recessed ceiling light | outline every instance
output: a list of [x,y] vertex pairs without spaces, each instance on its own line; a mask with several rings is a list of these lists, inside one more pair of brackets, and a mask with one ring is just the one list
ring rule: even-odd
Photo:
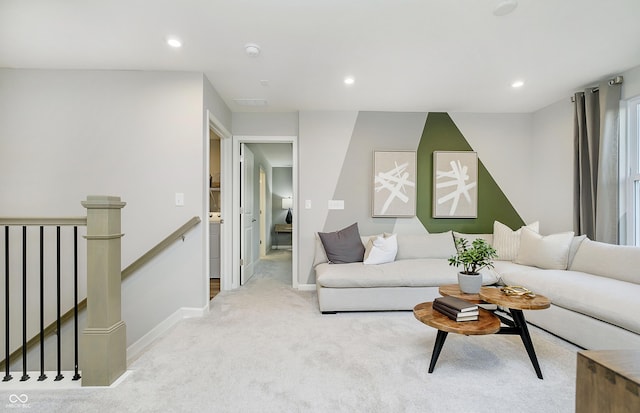
[[517,8],[518,4],[516,0],[504,0],[499,3],[494,9],[493,14],[496,16],[504,16],[512,12]]
[[172,47],[175,48],[179,48],[182,46],[182,42],[177,38],[173,37],[169,37],[167,40],[167,44]]
[[344,83],[347,85],[353,85],[355,81],[354,77],[349,76],[344,79]]
[[514,81],[511,85],[512,88],[519,88],[523,86],[524,84],[524,82],[520,80],[516,80],[518,81]]

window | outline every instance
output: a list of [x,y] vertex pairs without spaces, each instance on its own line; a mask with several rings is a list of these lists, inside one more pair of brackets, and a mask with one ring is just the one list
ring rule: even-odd
[[626,202],[621,203],[624,207],[623,216],[627,217],[626,232],[626,238],[627,244],[631,245],[640,246],[640,96],[627,101],[627,115],[628,119],[627,128],[627,142],[626,149],[627,155],[620,159],[626,159],[627,166],[623,172],[623,175],[626,179],[626,187],[624,192],[626,196]]

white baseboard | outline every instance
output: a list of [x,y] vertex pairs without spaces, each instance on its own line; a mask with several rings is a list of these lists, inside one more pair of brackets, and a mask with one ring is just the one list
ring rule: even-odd
[[127,348],[127,365],[145,351],[143,350],[157,339],[162,336],[171,328],[182,320],[188,318],[201,317],[208,312],[209,308],[208,304],[202,308],[192,308],[184,307],[179,309],[157,325],[150,331]]
[[272,248],[274,250],[292,250],[292,246],[290,245],[273,245]]
[[301,291],[315,291],[316,289],[316,285],[314,284],[298,284],[298,285],[297,289]]

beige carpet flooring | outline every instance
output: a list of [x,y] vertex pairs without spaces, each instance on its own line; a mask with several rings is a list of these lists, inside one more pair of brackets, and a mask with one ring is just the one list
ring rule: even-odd
[[[294,291],[290,285],[290,252],[276,251],[258,265],[257,272],[247,285],[235,291],[219,293],[211,303],[211,312],[203,318],[183,320],[129,366],[130,374],[115,388],[30,391],[27,405],[31,412],[401,412],[574,412],[576,347],[533,327],[531,332],[545,379],[537,379],[519,337],[502,335],[467,337],[450,333],[433,374],[426,373],[437,331],[418,322],[410,312],[357,313],[326,315],[319,314],[315,292]],[[9,393],[0,391],[0,409],[9,406]]]

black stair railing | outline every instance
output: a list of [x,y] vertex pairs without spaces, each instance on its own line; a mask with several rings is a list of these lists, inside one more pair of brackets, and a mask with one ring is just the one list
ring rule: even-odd
[[19,381],[26,381],[30,379],[28,367],[27,347],[28,335],[28,310],[35,311],[34,303],[28,303],[28,265],[34,262],[29,255],[27,226],[39,226],[39,301],[38,305],[40,357],[40,374],[37,381],[46,381],[45,364],[45,281],[47,277],[45,261],[45,237],[46,229],[55,227],[55,247],[56,251],[55,260],[55,277],[56,288],[55,293],[56,330],[57,334],[56,343],[56,361],[57,373],[53,381],[63,380],[62,367],[62,355],[63,347],[61,328],[62,267],[61,262],[62,254],[61,231],[61,225],[73,225],[73,248],[70,252],[73,256],[73,312],[74,334],[72,343],[74,358],[74,372],[73,381],[81,378],[79,373],[78,328],[78,225],[86,225],[86,218],[61,219],[57,226],[54,219],[13,219],[17,223],[5,225],[5,310],[5,374],[2,381],[9,381],[13,379],[10,370],[12,357],[20,354],[11,354],[11,315],[19,308],[12,308],[10,300],[11,288],[10,290],[11,270],[10,262],[12,241],[10,227],[22,227],[22,250],[21,305],[22,327],[21,331],[22,339],[21,353],[22,359],[22,375]]

